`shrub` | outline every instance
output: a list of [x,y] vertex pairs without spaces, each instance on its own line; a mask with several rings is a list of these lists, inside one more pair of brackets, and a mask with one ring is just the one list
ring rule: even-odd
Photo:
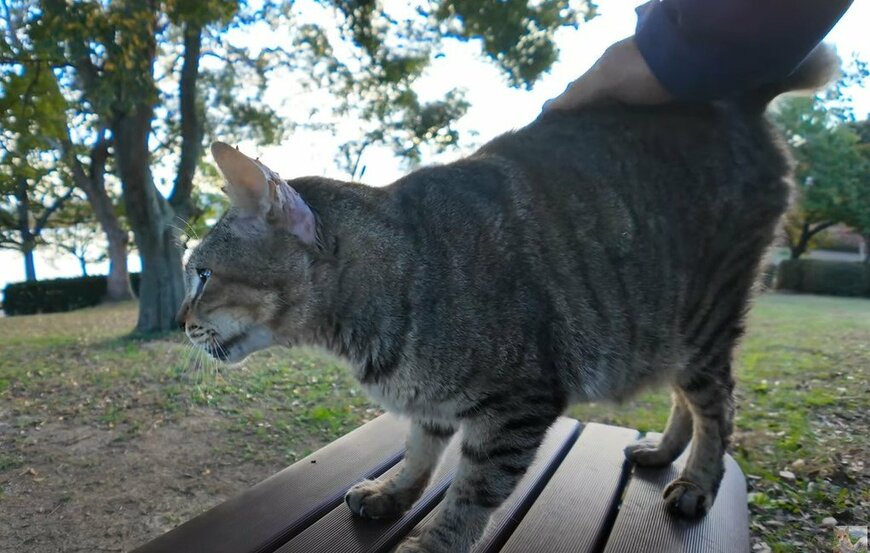
[[[106,293],[107,288],[106,277],[102,275],[84,277],[56,279],[14,283],[7,285],[4,290],[3,309],[7,316],[41,313],[48,313],[69,311],[99,304]],[[131,275],[131,284],[134,294],[138,292],[139,275],[135,273]]]
[[870,265],[858,262],[845,262],[808,259],[792,259],[781,262],[779,266],[777,288],[799,292],[839,296],[859,296],[870,297]]

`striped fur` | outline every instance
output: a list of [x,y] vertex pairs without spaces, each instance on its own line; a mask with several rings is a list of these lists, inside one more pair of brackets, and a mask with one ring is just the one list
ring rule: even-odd
[[395,516],[409,508],[423,491],[450,436],[461,428],[461,464],[437,517],[423,533],[402,545],[400,552],[465,552],[481,534],[490,516],[522,478],[549,426],[570,402],[625,399],[646,386],[664,382],[673,388],[673,410],[661,442],[643,441],[628,448],[625,455],[642,466],[669,464],[692,442],[686,470],[665,491],[665,501],[679,516],[703,515],[715,499],[733,419],[731,355],[743,329],[756,271],[789,200],[789,160],[756,106],[725,104],[712,106],[613,107],[570,113],[548,113],[523,129],[497,138],[468,158],[451,164],[421,169],[383,189],[310,177],[288,181],[316,215],[317,242],[305,244],[267,218],[254,222],[233,207],[193,253],[187,267],[193,286],[197,269],[211,268],[209,285],[185,304],[184,319],[210,335],[231,362],[270,344],[316,344],[345,357],[365,390],[389,409],[413,419],[405,463],[391,478],[360,483],[345,498],[353,513],[372,518]]

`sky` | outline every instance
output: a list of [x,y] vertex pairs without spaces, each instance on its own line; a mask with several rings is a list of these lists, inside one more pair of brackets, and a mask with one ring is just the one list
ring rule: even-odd
[[[470,152],[490,139],[506,131],[525,125],[537,116],[543,103],[561,92],[569,82],[585,71],[610,44],[633,33],[635,22],[634,9],[642,0],[599,0],[599,16],[575,29],[561,29],[556,36],[561,53],[559,60],[536,84],[532,90],[510,88],[501,72],[481,56],[477,43],[445,42],[443,50],[420,80],[416,89],[423,100],[438,98],[453,87],[459,86],[465,89],[470,108],[457,127],[467,138],[462,148],[424,159],[424,163],[447,162]],[[348,178],[333,162],[341,142],[361,137],[361,130],[352,122],[342,126],[337,136],[314,132],[301,132],[289,137],[279,146],[259,148],[254,144],[240,144],[241,149],[250,155],[255,155],[285,178],[313,175]],[[858,0],[829,34],[826,41],[834,44],[843,60],[856,55],[864,61],[870,61],[870,42],[867,38],[867,23],[870,19],[870,2]],[[383,186],[402,176],[408,169],[385,148],[366,150],[360,162],[367,168],[362,179],[367,185]],[[303,93],[293,82],[274,82],[270,88],[276,102],[282,104],[282,115],[289,118],[302,118],[313,101],[318,103],[317,92]],[[36,271],[39,279],[80,275],[77,262],[71,255],[49,259],[37,250]],[[0,290],[8,283],[24,280],[23,262],[20,253],[0,249]],[[870,111],[870,89],[854,88],[850,92],[857,116],[866,117]],[[88,269],[91,274],[106,273],[106,264],[95,264]],[[130,271],[139,271],[139,257],[130,256]],[[300,11],[310,9],[305,1],[295,3]],[[408,2],[395,2],[396,6],[406,6]]]

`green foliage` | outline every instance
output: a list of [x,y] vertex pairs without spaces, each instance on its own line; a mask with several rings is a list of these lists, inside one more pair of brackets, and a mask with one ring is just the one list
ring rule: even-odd
[[[56,170],[57,159],[50,141],[58,139],[64,131],[64,111],[66,104],[57,87],[51,69],[41,64],[26,64],[15,68],[0,68],[0,247],[22,248],[22,242],[38,239],[41,230],[51,215],[63,202],[57,202],[69,191],[64,182],[65,175]],[[22,230],[25,235],[15,239],[13,234]]]
[[857,139],[855,147],[860,159],[855,160],[856,165],[854,169],[856,176],[855,184],[848,190],[849,196],[842,214],[842,221],[864,236],[868,246],[870,246],[870,120],[866,119],[862,121],[848,123],[849,128],[854,134]]
[[23,65],[15,71],[8,70],[0,73],[0,128],[5,139],[14,139],[14,149],[4,147],[4,156],[18,155],[22,156],[32,151],[49,148],[48,140],[59,138],[65,130],[63,113],[67,105],[58,88],[50,68],[42,64]]
[[[0,208],[0,248],[17,250],[24,253],[27,279],[35,279],[32,252],[43,239],[43,231],[55,223],[57,213],[74,194],[75,189],[68,181],[68,176],[62,169],[57,167],[57,157],[49,150],[39,148],[37,141],[4,127],[0,119]],[[11,119],[17,117],[8,111],[5,118]]]
[[346,34],[337,36],[327,27],[312,22],[301,25],[293,39],[298,62],[310,74],[309,90],[329,90],[336,101],[335,112],[341,116],[355,116],[367,123],[362,137],[344,145],[340,153],[341,164],[354,177],[361,152],[372,144],[386,144],[397,155],[413,163],[420,161],[425,146],[439,152],[459,144],[459,135],[454,124],[469,107],[460,88],[454,88],[435,101],[422,101],[413,86],[440,52],[446,41],[479,42],[483,53],[505,72],[509,85],[529,87],[553,64],[558,54],[554,41],[556,30],[595,16],[595,6],[590,2],[570,3],[564,0],[487,2],[478,0],[424,3],[416,7],[416,16],[409,16],[407,12],[393,13],[375,2],[339,0],[333,4],[342,19],[337,24]]
[[456,0],[441,2],[434,14],[437,21],[442,24],[446,36],[467,40],[479,38],[484,53],[500,66],[507,74],[512,86],[529,86],[557,60],[558,52],[554,40],[555,31],[564,25],[576,27],[581,18],[587,20],[595,15],[595,4],[587,3],[581,13],[573,10],[568,2],[549,0],[534,3],[523,0],[509,0],[498,2],[487,0]]
[[75,191],[68,169],[61,162],[61,156],[57,146],[67,135],[67,110],[71,104],[59,88],[57,78],[51,63],[28,53],[33,46],[28,37],[17,32],[22,20],[32,7],[27,3],[9,5],[4,2],[4,25],[0,50],[18,63],[0,63],[0,247],[20,250],[24,254],[27,278],[35,279],[32,252],[43,241],[43,231],[56,225],[59,213],[74,196]]
[[[24,282],[8,284],[3,293],[3,310],[7,316],[65,312],[92,306],[99,304],[105,296],[107,291],[106,277],[101,275],[75,278],[65,278]],[[139,275],[135,273],[129,276],[134,293],[138,293]]]
[[826,220],[842,220],[849,202],[855,195],[855,189],[861,186],[863,158],[858,147],[859,137],[852,127],[833,118],[831,112],[816,98],[800,97],[783,100],[773,118],[785,134],[790,145],[796,162],[795,177],[801,196],[801,210],[805,217],[813,221]]
[[795,177],[800,200],[787,218],[786,232],[794,257],[798,257],[811,245],[813,237],[819,232],[838,222],[846,223],[865,235],[870,234],[870,156],[867,149],[867,121],[855,122],[847,91],[849,87],[862,86],[868,74],[866,64],[856,61],[837,83],[824,94],[811,97],[788,98],[778,103],[773,115],[774,122],[785,135],[796,162]]
[[870,265],[856,262],[841,262],[810,259],[792,259],[781,262],[779,266],[777,288],[798,292],[838,296],[859,296],[870,297]]

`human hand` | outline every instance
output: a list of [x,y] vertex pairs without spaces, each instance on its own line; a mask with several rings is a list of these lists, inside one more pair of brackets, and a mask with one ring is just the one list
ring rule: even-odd
[[652,72],[638,49],[632,36],[610,46],[593,66],[579,78],[571,83],[561,95],[545,103],[543,111],[560,110],[571,110],[586,106],[614,103],[621,103],[635,105],[649,105],[665,103],[673,98],[663,87]]

